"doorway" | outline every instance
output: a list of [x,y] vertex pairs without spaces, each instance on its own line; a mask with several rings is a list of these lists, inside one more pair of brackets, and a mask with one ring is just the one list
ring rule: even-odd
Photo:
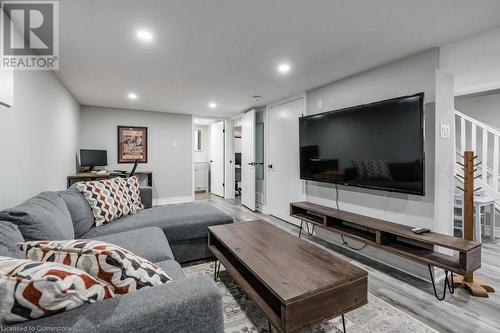
[[224,121],[218,121],[210,124],[210,131],[211,135],[210,138],[211,142],[210,149],[210,193],[214,194],[220,197],[224,197],[224,163],[225,165],[224,156]]
[[259,210],[264,211],[265,186],[264,159],[264,122],[266,109],[263,107],[261,108],[249,110],[239,117],[233,120],[233,126],[234,130],[233,135],[234,161],[235,199],[244,206],[253,211]]
[[208,200],[212,194],[220,197],[224,197],[225,177],[225,135],[224,130],[225,126],[224,121],[209,119],[194,118],[193,123],[193,142],[194,196],[195,200]]

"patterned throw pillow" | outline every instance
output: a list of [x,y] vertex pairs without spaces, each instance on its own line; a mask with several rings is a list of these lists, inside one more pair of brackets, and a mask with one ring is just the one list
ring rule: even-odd
[[115,220],[119,218],[135,212],[132,202],[129,195],[129,190],[121,178],[116,178],[108,180],[91,181],[77,184],[78,189],[82,193],[89,204],[92,210],[96,226],[100,226]]
[[114,294],[110,286],[103,282],[78,269],[56,263],[45,263],[29,260],[0,257],[0,294],[2,299],[0,303],[0,325],[10,324],[51,315],[78,307],[86,303],[92,303],[114,297]]
[[138,179],[136,176],[135,176],[127,178],[123,179],[122,179],[128,191],[128,196],[131,201],[131,204],[133,208],[134,212],[134,213],[144,209],[144,206],[141,200],[140,191],[140,187]]
[[362,162],[365,172],[365,178],[368,179],[393,180],[390,173],[389,164],[387,160],[363,160]]
[[356,171],[356,179],[364,179],[366,178],[366,174],[365,169],[363,165],[361,160],[353,160],[351,161]]
[[168,282],[172,280],[160,267],[143,258],[132,253],[118,246],[100,241],[90,240],[68,240],[66,241],[38,241],[22,243],[18,243],[18,248],[23,251],[28,259],[49,262],[55,262],[75,267],[84,271],[96,278],[98,278],[110,284],[113,288],[116,294],[123,294],[146,287],[160,285]]

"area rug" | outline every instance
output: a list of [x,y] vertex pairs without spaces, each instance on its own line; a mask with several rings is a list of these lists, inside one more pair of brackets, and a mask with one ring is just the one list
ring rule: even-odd
[[[429,327],[376,297],[368,293],[368,304],[345,315],[347,332],[359,333],[378,332],[392,333],[413,332],[426,333],[437,332]],[[223,297],[225,333],[235,333],[242,332],[246,333],[257,332],[263,333],[268,331],[268,321],[259,309],[248,297],[222,266],[217,284]],[[214,262],[207,262],[184,267],[183,270],[188,277],[206,275],[213,279],[214,267]],[[342,332],[342,325],[340,317],[325,322],[313,328],[310,332],[319,333],[335,333]]]

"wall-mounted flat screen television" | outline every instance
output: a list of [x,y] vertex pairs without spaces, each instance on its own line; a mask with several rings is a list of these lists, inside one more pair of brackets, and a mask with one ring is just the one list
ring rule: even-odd
[[425,175],[424,166],[425,162],[424,141],[424,92],[410,96],[406,96],[303,117],[299,118],[300,154],[300,175],[301,179],[412,194],[425,196]]

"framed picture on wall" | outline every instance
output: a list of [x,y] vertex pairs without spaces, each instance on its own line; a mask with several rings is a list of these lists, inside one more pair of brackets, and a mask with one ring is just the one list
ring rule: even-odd
[[147,163],[148,159],[148,142],[147,127],[118,126],[118,163],[134,163],[136,160],[140,163]]

